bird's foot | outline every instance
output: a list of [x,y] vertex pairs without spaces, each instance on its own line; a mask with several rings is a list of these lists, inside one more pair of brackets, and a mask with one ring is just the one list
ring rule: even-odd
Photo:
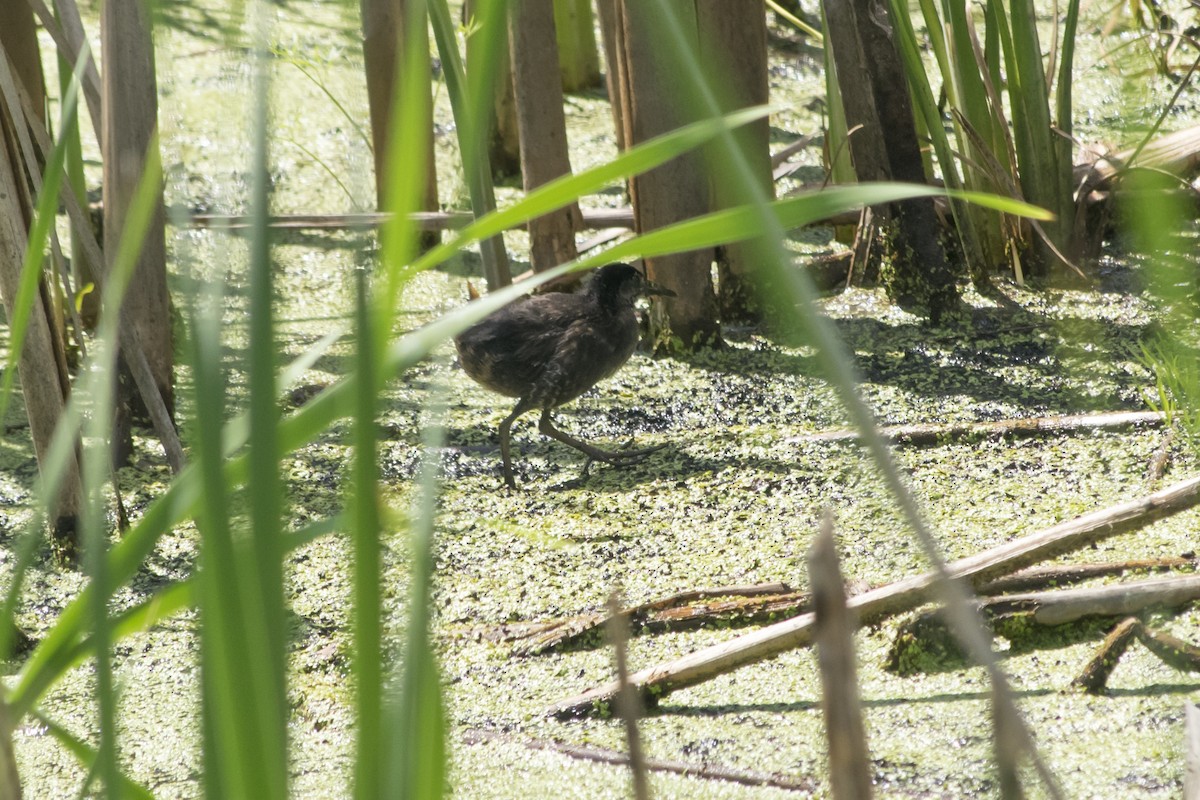
[[502,470],[503,481],[502,488],[511,491],[515,491],[517,488],[514,475],[511,470]]

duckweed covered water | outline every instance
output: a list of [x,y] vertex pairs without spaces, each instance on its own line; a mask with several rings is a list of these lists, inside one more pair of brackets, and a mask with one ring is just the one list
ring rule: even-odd
[[[517,659],[481,634],[492,625],[594,612],[617,585],[632,604],[699,587],[781,581],[805,587],[805,552],[823,508],[834,510],[843,569],[854,580],[883,584],[926,569],[870,462],[852,445],[807,442],[805,433],[843,426],[844,418],[807,345],[766,331],[733,330],[725,347],[680,361],[637,356],[616,376],[558,413],[565,430],[607,443],[666,444],[647,462],[619,471],[599,464],[580,482],[581,454],[538,436],[531,416],[515,429],[518,492],[501,489],[495,428],[512,404],[473,385],[455,368],[451,346],[393,382],[382,399],[380,456],[388,519],[384,602],[393,643],[404,622],[407,579],[404,522],[430,396],[446,399],[446,446],[436,454],[446,480],[437,529],[436,633],[450,721],[452,783],[460,798],[617,797],[628,792],[624,771],[508,744],[464,745],[468,728],[620,749],[624,733],[612,719],[554,722],[542,714],[547,705],[612,678],[610,654],[601,647]],[[1140,361],[1139,343],[1155,319],[1134,266],[1115,259],[1097,289],[1032,289],[1001,282],[1002,302],[967,292],[967,312],[937,328],[892,308],[874,291],[853,290],[824,302],[854,355],[866,395],[881,423],[950,422],[1141,408],[1152,379]],[[1117,667],[1107,695],[1090,698],[1067,689],[1103,634],[1090,622],[1045,635],[995,641],[1039,747],[1070,796],[1178,797],[1183,766],[1182,707],[1200,685],[1134,646]],[[963,556],[1151,490],[1146,466],[1165,441],[1156,429],[1019,439],[983,439],[896,451],[948,557]],[[979,668],[961,667],[900,676],[883,668],[899,619],[858,632],[859,675],[877,793],[883,797],[995,795],[986,682]],[[648,756],[810,778],[818,794],[828,793],[818,680],[813,654],[802,649],[671,695],[641,725]],[[347,797],[354,735],[350,690],[349,545],[339,534],[304,547],[289,561],[294,792],[299,797]],[[170,201],[198,209],[238,211],[244,195],[243,130],[227,123],[243,106],[248,76],[236,47],[213,49],[201,7],[188,7],[160,33],[162,112]],[[199,794],[198,662],[195,615],[186,614],[118,646],[123,764],[161,798]],[[278,211],[335,212],[370,207],[369,158],[355,131],[281,55],[276,91]],[[375,256],[372,234],[283,234],[278,249],[281,358],[293,358],[327,332],[347,325],[351,271]],[[279,46],[287,57],[302,58],[363,122],[366,118],[353,15],[341,4],[307,3],[280,6]],[[334,513],[346,488],[347,430],[337,427],[282,462],[295,525]],[[236,392],[241,388],[243,242],[211,232],[175,230],[178,292],[195,276],[224,275],[230,282],[227,329]],[[812,51],[777,44],[771,87],[792,109],[773,118],[774,138],[783,143],[820,125],[807,102],[822,90]],[[84,778],[80,768],[35,724],[25,723],[15,737],[21,773],[31,797],[72,796]],[[35,470],[18,408],[0,448],[0,538],[10,543],[25,519]],[[1197,513],[1188,513],[1077,554],[1087,561],[1172,556],[1195,549]],[[20,612],[20,623],[35,636],[46,630],[83,582],[47,561],[38,564]],[[130,603],[192,569],[195,532],[186,526],[164,540],[119,603]],[[421,275],[406,296],[398,334],[464,302],[465,281],[455,273]],[[596,95],[568,102],[577,169],[611,152],[607,105]],[[91,669],[84,665],[47,697],[44,709],[78,735],[95,738]],[[638,636],[629,645],[634,668],[658,664],[737,635],[738,630],[701,630]],[[142,437],[136,463],[120,473],[126,503],[136,515],[170,480],[152,439]],[[655,774],[655,796],[766,798],[796,793]],[[304,376],[302,385],[324,386],[347,373],[349,347],[339,343]],[[1088,96],[1089,120],[1122,119],[1126,94],[1089,72],[1110,94]],[[1200,611],[1151,617],[1166,631],[1195,643]],[[456,198],[449,135],[438,139],[444,199]],[[1166,482],[1195,473],[1195,458],[1174,444]],[[798,252],[832,248],[828,233],[795,237]],[[445,93],[438,94],[439,129],[450,130]],[[325,166],[343,176],[347,192],[331,185]],[[619,203],[617,190],[588,202]]]

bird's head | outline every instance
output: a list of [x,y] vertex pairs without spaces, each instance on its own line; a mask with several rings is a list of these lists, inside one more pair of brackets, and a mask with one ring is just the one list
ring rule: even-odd
[[632,305],[638,297],[656,295],[674,297],[676,292],[649,281],[638,269],[626,263],[612,263],[598,269],[592,277],[588,289],[598,296],[602,303],[625,305]]

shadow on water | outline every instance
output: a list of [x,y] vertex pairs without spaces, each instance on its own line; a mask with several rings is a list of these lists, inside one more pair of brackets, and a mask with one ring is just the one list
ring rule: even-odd
[[[197,39],[215,44],[223,42],[232,47],[242,47],[247,44],[245,23],[248,5],[236,3],[218,9],[181,0],[157,0],[153,4],[154,25],[171,29]],[[360,45],[361,30],[355,25],[327,23],[314,18],[309,7],[325,5],[332,7],[340,5],[339,0],[318,0],[302,3],[291,0],[272,0],[272,5],[281,11],[304,20],[305,25],[318,29],[322,28],[342,34],[348,46]]]
[[[1050,317],[1011,306],[970,309],[952,323],[934,327],[920,321],[895,323],[865,316],[835,318],[833,322],[863,383],[883,385],[921,397],[940,398],[958,394],[986,404],[1015,404],[1029,409],[1031,413],[1069,413],[1144,407],[1136,396],[1143,379],[1113,368],[1113,362],[1138,361],[1141,343],[1154,329],[1153,324],[1120,323],[1081,316]],[[817,380],[823,379],[816,355],[798,355],[795,348],[811,353],[795,335],[768,332],[755,340],[755,347],[735,347],[683,358],[686,363],[730,380],[761,380],[768,376],[796,375]],[[1096,396],[1087,375],[1108,375],[1116,384],[1115,396]]]

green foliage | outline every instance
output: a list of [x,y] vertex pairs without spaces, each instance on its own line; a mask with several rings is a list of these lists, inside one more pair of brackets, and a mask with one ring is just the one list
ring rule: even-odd
[[1006,262],[1021,280],[1024,260],[1032,254],[1039,266],[1070,258],[1081,248],[1072,238],[1075,232],[1071,91],[1074,42],[1079,12],[1078,0],[1067,3],[1060,45],[1050,49],[1061,54],[1056,81],[1050,81],[1055,64],[1046,65],[1031,1],[1007,3],[991,0],[984,5],[982,38],[972,9],[961,0],[919,1],[952,123],[953,141],[946,131],[936,88],[924,62],[924,43],[918,39],[906,1],[890,0],[889,11],[921,130],[930,138],[937,168],[947,187],[1008,195],[1048,209],[1055,216],[1043,224],[1024,224],[973,205],[951,204],[957,232],[973,275],[980,276]]
[[1128,204],[1134,244],[1146,257],[1151,290],[1165,312],[1164,325],[1142,344],[1142,361],[1155,375],[1155,395],[1147,398],[1148,405],[1162,413],[1182,431],[1193,450],[1200,450],[1200,341],[1196,336],[1195,320],[1200,316],[1200,278],[1192,253],[1194,249],[1194,223],[1188,224],[1188,213],[1179,199],[1166,190],[1176,185],[1174,179],[1159,172],[1142,171],[1131,175],[1132,191],[1137,192],[1138,202]]

